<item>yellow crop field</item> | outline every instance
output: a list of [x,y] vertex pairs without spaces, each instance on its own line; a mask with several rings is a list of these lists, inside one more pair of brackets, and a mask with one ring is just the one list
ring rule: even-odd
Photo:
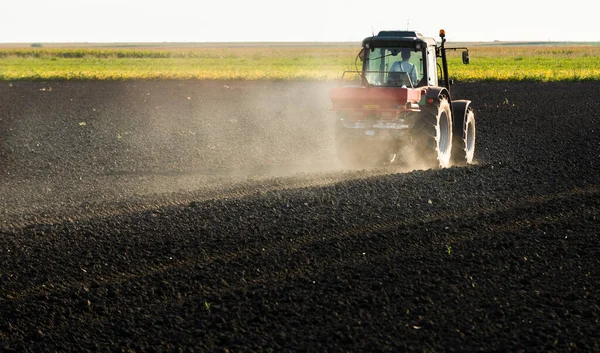
[[[135,80],[139,79],[282,80],[338,80],[344,71],[360,69],[360,62],[355,62],[360,45],[352,46],[321,45],[285,46],[251,45],[247,46],[222,46],[148,48],[144,47],[116,48],[77,47],[73,48],[0,48],[0,80],[8,81],[25,80]],[[462,65],[459,52],[449,52],[449,64],[451,77],[460,81],[482,81],[486,80],[515,81],[581,81],[600,80],[600,46],[590,45],[523,45],[515,46],[493,45],[472,45],[470,49],[471,65]]]

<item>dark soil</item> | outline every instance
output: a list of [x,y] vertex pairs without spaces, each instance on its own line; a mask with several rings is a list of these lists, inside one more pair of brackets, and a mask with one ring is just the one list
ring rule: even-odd
[[346,171],[339,168],[333,149],[333,123],[327,93],[332,83],[238,82],[64,82],[0,84],[0,352],[76,351],[355,352],[449,351],[600,352],[600,152],[598,83],[494,83],[456,84],[452,97],[473,100],[477,122],[476,165],[438,170],[405,170],[409,167]]

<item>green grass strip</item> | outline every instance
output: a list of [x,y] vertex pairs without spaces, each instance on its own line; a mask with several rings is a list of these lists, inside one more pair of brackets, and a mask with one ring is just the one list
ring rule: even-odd
[[[166,50],[148,49],[118,49],[76,48],[68,49],[50,48],[0,49],[0,80],[6,81],[89,80],[136,80],[175,79],[228,80],[338,80],[344,70],[355,70],[355,59],[359,48],[327,46],[313,47],[253,47],[241,47],[171,48]],[[471,65],[462,65],[459,53],[449,53],[449,67],[452,78],[459,81],[585,81],[600,80],[600,46],[587,45],[553,46],[474,46],[470,49]]]

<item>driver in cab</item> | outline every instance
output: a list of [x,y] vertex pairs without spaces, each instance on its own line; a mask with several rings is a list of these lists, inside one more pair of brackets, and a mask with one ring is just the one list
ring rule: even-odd
[[411,55],[410,49],[406,48],[402,48],[401,53],[402,61],[397,61],[393,63],[390,69],[390,72],[404,72],[408,74],[413,85],[416,85],[417,83],[418,70],[413,63],[409,62]]

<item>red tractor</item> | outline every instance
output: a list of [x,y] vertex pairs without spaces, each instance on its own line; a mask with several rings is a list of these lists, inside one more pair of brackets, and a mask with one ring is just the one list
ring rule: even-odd
[[[448,167],[454,164],[472,164],[475,148],[475,115],[468,100],[451,100],[450,87],[453,82],[449,79],[446,51],[451,50],[462,50],[462,60],[465,65],[469,63],[468,48],[445,48],[445,31],[440,29],[441,45],[437,46],[436,39],[424,37],[419,33],[411,31],[381,31],[377,35],[365,38],[357,58],[363,63],[361,71],[345,71],[341,82],[348,82],[353,73],[356,80],[354,84],[331,88],[332,110],[336,112],[336,141],[338,157],[343,164],[350,167],[376,166],[402,160],[402,152],[408,147],[418,154],[418,159],[428,167]],[[437,59],[441,57],[441,66]]]

